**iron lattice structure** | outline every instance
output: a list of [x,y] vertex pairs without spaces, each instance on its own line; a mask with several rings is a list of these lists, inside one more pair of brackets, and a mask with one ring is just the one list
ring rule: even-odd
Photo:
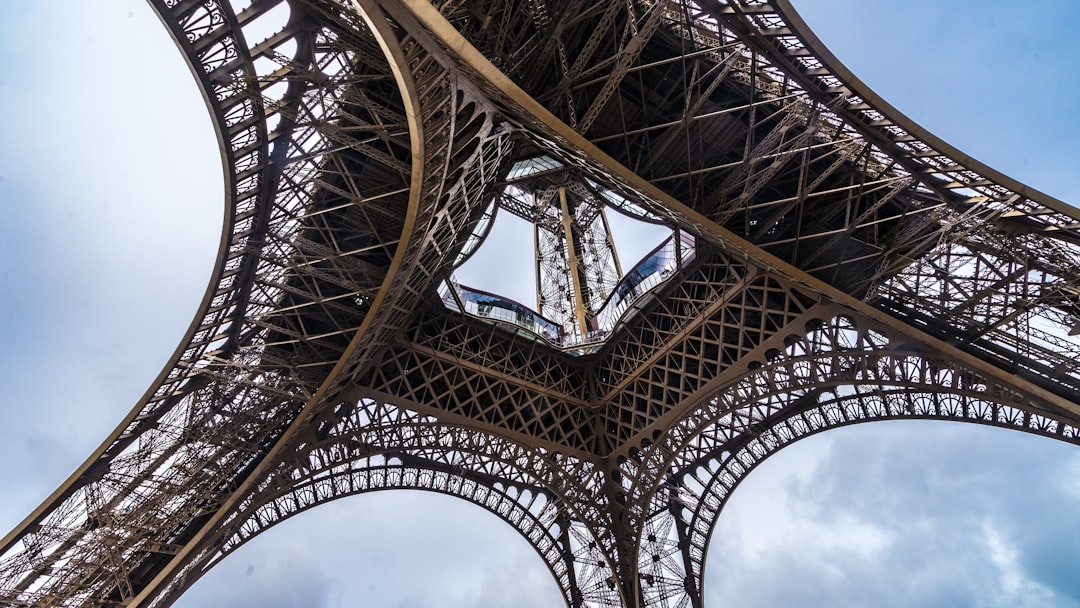
[[[167,606],[209,569],[249,539],[292,515],[342,496],[393,488],[419,488],[458,496],[492,511],[527,538],[551,570],[569,606],[701,607],[703,566],[710,532],[731,491],[758,463],[790,442],[832,428],[866,421],[912,418],[966,421],[1006,427],[1079,443],[1080,399],[1078,210],[997,174],[926,133],[869,91],[825,50],[785,0],[449,0],[436,7],[423,0],[251,0],[150,0],[193,69],[216,125],[225,165],[228,217],[216,269],[199,315],[152,388],[85,464],[2,542],[0,602],[9,606]],[[603,198],[665,225],[675,234],[671,274],[630,294],[606,336],[584,347],[543,336],[525,313],[500,321],[469,313],[445,286],[455,264],[469,251],[519,163],[540,159],[574,171],[531,175],[533,193],[562,188],[581,201]]]

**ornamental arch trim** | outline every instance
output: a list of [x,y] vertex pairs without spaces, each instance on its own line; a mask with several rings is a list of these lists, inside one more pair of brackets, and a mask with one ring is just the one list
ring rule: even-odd
[[223,559],[260,534],[295,515],[340,498],[387,489],[428,491],[456,497],[485,509],[516,530],[545,563],[568,606],[620,605],[608,583],[613,567],[607,549],[611,542],[596,525],[598,514],[581,512],[583,497],[603,474],[593,463],[554,452],[538,451],[475,429],[451,425],[379,399],[365,397],[354,402],[340,402],[336,424],[320,437],[307,437],[291,459],[269,475],[222,526],[219,543],[204,546],[155,600],[154,605],[169,605]]

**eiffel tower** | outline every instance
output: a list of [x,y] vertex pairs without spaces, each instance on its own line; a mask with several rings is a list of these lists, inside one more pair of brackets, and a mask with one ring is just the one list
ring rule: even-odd
[[[147,395],[74,475],[4,539],[0,554],[0,601],[10,606],[167,606],[224,557],[285,518],[340,497],[397,487],[455,495],[491,511],[519,531],[545,561],[569,606],[701,607],[705,546],[733,488],[765,458],[800,438],[841,426],[877,420],[926,419],[976,422],[1079,443],[1077,210],[969,159],[903,117],[862,85],[823,48],[786,0],[584,2],[531,0],[429,3],[425,0],[278,1],[150,0],[200,81],[221,142],[230,217],[210,289],[182,344]],[[498,214],[515,214],[535,226],[536,306],[457,283],[453,271],[478,249]],[[624,273],[606,221],[615,212],[664,227],[672,236]]]

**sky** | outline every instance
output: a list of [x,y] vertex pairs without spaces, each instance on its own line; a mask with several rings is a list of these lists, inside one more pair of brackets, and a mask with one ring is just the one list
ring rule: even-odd
[[[186,329],[204,292],[218,242],[223,211],[220,160],[205,107],[174,44],[145,3],[135,0],[105,0],[93,3],[0,3],[0,295],[0,528],[11,529],[78,466],[146,390]],[[710,548],[705,582],[706,606],[1030,606],[1080,608],[1080,448],[1014,432],[947,423],[876,423],[838,430],[795,443],[767,461],[740,486],[721,517]],[[862,79],[900,110],[969,155],[1067,202],[1079,203],[1080,83],[1073,64],[1080,55],[1080,5],[1070,0],[957,0],[951,1],[795,0],[796,6],[827,45]],[[201,580],[176,606],[277,608],[559,606],[562,600],[540,560],[513,530],[482,509],[448,497],[413,492],[384,492],[337,501],[287,521],[247,545]]]

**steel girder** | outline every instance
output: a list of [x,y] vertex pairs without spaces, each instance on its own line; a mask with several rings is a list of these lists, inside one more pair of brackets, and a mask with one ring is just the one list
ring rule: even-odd
[[[215,121],[226,166],[227,206],[221,253],[201,311],[169,365],[129,416],[73,476],[2,542],[0,597],[11,606],[165,606],[241,544],[289,516],[339,497],[397,487],[453,494],[490,510],[525,535],[551,570],[569,606],[701,606],[705,552],[716,518],[734,487],[769,454],[806,435],[864,421],[906,418],[960,420],[1013,428],[1078,443],[1077,356],[1077,211],[988,169],[927,134],[868,91],[820,45],[785,0],[452,2],[256,0],[239,11],[219,1],[151,0],[193,68]],[[442,309],[434,294],[500,190],[513,161],[545,153],[697,241],[696,259],[636,303],[602,347],[591,353],[562,352],[537,339]],[[247,39],[263,20],[285,6],[289,17],[260,43]]]

